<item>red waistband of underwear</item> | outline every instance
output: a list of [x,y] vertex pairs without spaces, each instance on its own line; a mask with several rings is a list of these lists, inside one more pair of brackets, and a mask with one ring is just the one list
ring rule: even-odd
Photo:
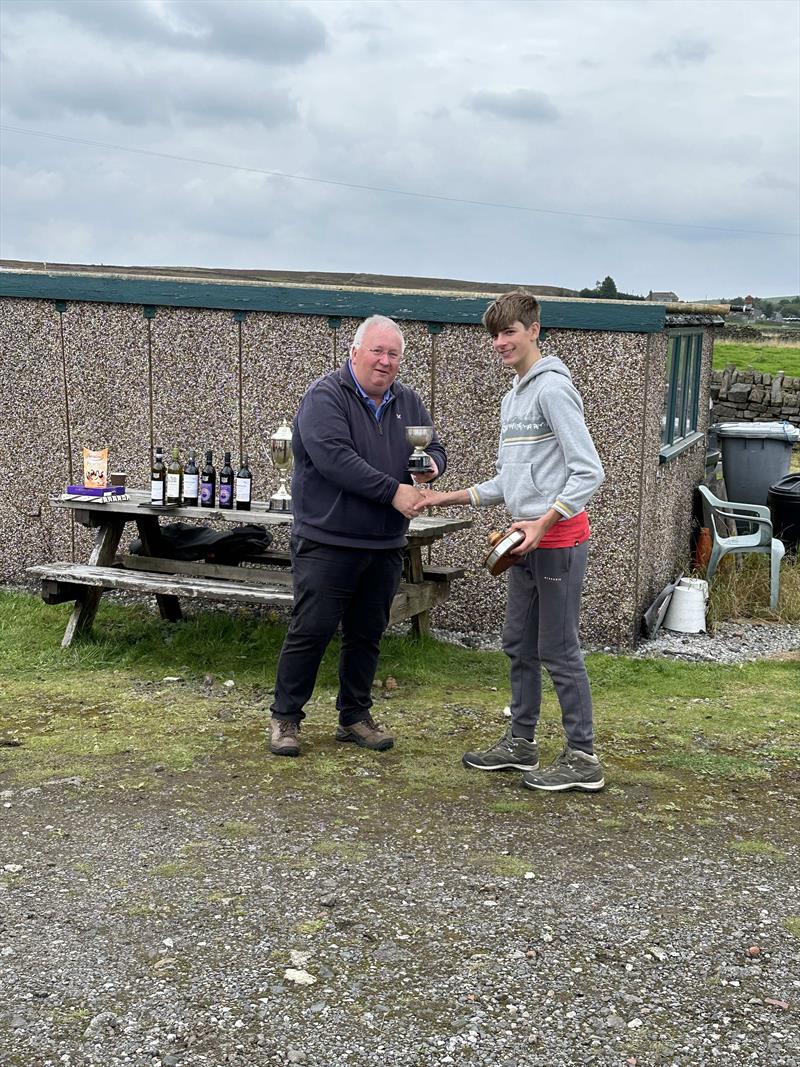
[[585,510],[571,518],[561,520],[549,529],[539,544],[538,548],[554,548],[573,547],[581,544],[589,539],[591,531],[587,514]]

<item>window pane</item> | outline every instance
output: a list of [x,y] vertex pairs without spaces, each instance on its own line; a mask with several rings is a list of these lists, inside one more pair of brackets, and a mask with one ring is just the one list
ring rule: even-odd
[[668,341],[665,380],[664,403],[662,418],[662,444],[666,445],[672,442],[671,426],[672,420],[672,412],[671,403],[674,393],[673,377],[674,373],[674,358],[676,338],[671,337]]
[[698,334],[693,337],[694,345],[694,358],[692,380],[692,403],[689,430],[694,431],[698,428],[699,414],[700,374],[702,355],[702,350],[703,334]]
[[676,347],[674,379],[675,383],[673,414],[673,425],[672,442],[683,436],[682,428],[684,407],[686,394],[685,382],[687,339],[682,336],[676,339]]
[[684,363],[683,404],[681,413],[680,436],[684,437],[691,432],[691,427],[694,398],[694,377],[695,353],[694,336],[684,336],[684,343],[685,358]]

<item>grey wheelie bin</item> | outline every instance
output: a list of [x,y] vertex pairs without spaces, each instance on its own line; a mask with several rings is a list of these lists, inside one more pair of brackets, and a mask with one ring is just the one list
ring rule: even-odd
[[725,481],[728,499],[736,502],[765,505],[770,487],[788,473],[793,445],[800,441],[800,429],[785,422],[723,422],[715,426],[721,448]]

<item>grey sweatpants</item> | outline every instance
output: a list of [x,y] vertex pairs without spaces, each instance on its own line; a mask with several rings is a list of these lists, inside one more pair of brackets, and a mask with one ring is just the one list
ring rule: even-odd
[[581,594],[588,552],[588,541],[576,547],[540,549],[531,552],[509,570],[508,597],[502,647],[512,662],[510,668],[512,731],[515,735],[531,739],[539,719],[541,702],[541,666],[546,668],[554,684],[561,710],[563,727],[570,747],[591,753],[593,749],[592,701],[588,677],[579,644],[579,621]]

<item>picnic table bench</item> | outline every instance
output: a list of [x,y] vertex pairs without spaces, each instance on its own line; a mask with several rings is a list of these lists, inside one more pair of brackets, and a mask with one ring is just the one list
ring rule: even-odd
[[[278,526],[292,523],[292,514],[270,511],[266,503],[254,501],[250,511],[184,507],[168,511],[148,506],[149,495],[142,491],[130,491],[128,500],[98,502],[53,498],[53,506],[74,512],[75,521],[97,532],[88,563],[56,562],[28,568],[28,573],[41,579],[41,596],[47,604],[76,601],[62,641],[62,647],[68,647],[75,637],[90,630],[104,591],[113,590],[155,595],[162,618],[178,622],[182,617],[181,598],[261,605],[291,605],[293,598],[290,554],[272,549],[246,558],[240,566],[171,560],[163,555],[160,521],[164,518],[208,520],[211,516],[230,522]],[[421,550],[455,531],[469,527],[472,520],[423,515],[410,523],[403,577],[391,608],[390,624],[410,619],[414,634],[429,632],[429,609],[447,598],[452,580],[465,576],[463,567],[425,566]],[[118,550],[126,523],[135,522],[142,545],[142,555],[119,554]]]

